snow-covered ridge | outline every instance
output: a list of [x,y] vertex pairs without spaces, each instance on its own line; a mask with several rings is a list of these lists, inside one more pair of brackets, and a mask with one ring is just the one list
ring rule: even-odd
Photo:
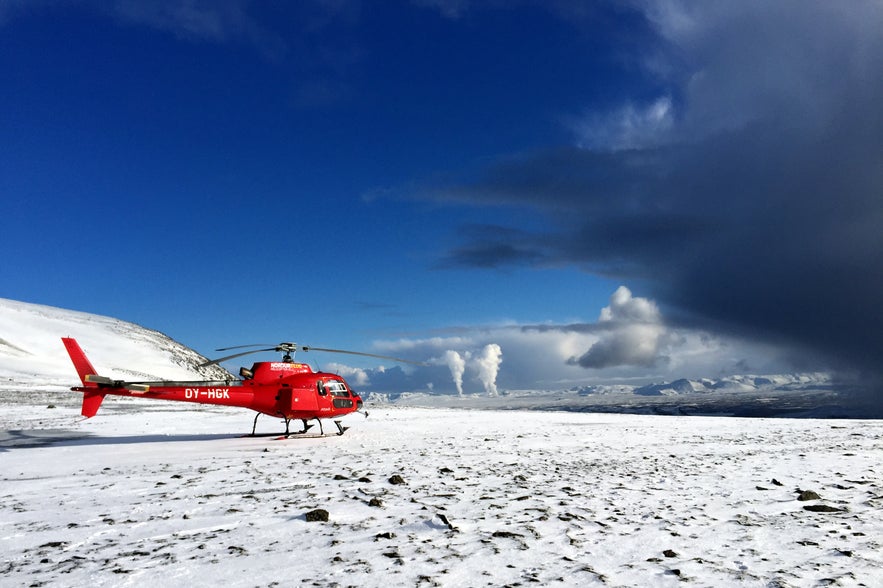
[[231,375],[219,366],[198,367],[206,358],[189,348],[163,334],[132,323],[109,317],[4,299],[0,299],[0,392],[61,386],[70,387],[80,382],[61,341],[61,337],[72,337],[76,338],[98,372],[109,377],[130,380],[146,380],[231,379]]
[[686,380],[640,386],[617,384],[572,387],[567,389],[527,390],[501,390],[498,396],[474,395],[443,395],[428,393],[385,394],[372,392],[365,397],[368,406],[407,406],[488,409],[511,409],[541,411],[595,412],[639,414],[825,418],[883,418],[883,413],[865,397],[855,396],[854,392],[834,385],[827,374],[788,374],[769,376],[737,375],[720,379]]
[[640,396],[670,396],[719,392],[791,391],[809,388],[822,389],[831,386],[831,378],[828,373],[811,373],[760,375],[733,375],[718,379],[705,378],[696,380],[680,379],[671,382],[653,383],[641,386],[630,386],[624,385],[610,386],[604,385],[576,387],[571,390],[582,395],[630,392]]

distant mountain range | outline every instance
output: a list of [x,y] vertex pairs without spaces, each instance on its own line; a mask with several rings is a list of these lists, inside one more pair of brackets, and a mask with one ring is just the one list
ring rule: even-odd
[[830,374],[825,373],[800,373],[794,374],[760,375],[734,375],[718,379],[703,378],[698,380],[680,379],[670,382],[656,383],[640,386],[614,385],[604,385],[576,387],[570,389],[582,396],[597,394],[630,393],[640,396],[673,396],[722,392],[792,391],[808,389],[821,390],[829,388],[831,384]]

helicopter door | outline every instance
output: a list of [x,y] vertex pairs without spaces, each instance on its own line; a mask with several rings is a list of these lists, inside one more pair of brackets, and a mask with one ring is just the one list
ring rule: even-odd
[[284,415],[291,411],[292,403],[292,389],[288,387],[278,389],[278,393],[276,397],[277,405],[277,410]]
[[283,387],[278,390],[276,401],[277,410],[284,414],[300,411],[314,411],[318,409],[318,405],[315,395],[311,390],[307,390],[287,387]]

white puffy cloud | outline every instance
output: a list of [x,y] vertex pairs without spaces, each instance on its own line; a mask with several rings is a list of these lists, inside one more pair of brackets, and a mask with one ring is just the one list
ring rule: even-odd
[[503,390],[553,390],[591,384],[644,384],[652,381],[725,376],[741,373],[782,373],[794,369],[788,358],[771,346],[682,326],[667,324],[657,304],[649,298],[634,295],[624,286],[613,292],[608,305],[596,312],[597,321],[565,324],[505,324],[460,327],[460,334],[453,337],[432,337],[378,341],[373,348],[378,352],[428,361],[430,366],[368,370],[369,383],[359,385],[367,391],[390,392],[425,391],[429,381],[433,392],[441,394],[493,394]]
[[[323,370],[341,375],[352,385],[362,387],[370,383],[370,379],[368,374],[365,369],[353,367],[335,362],[324,364]],[[383,368],[382,366],[377,370],[382,372]]]
[[610,304],[602,309],[599,316],[599,322],[632,323],[642,323],[657,324],[661,322],[661,315],[655,302],[646,298],[638,297],[633,297],[631,292],[626,286],[619,286],[610,298]]
[[572,358],[568,361],[586,368],[603,368],[621,366],[633,366],[654,367],[662,358],[660,354],[660,343],[666,330],[662,323],[660,313],[655,303],[645,298],[633,297],[631,291],[624,286],[620,286],[611,296],[609,305],[601,310],[599,321],[600,325],[610,326],[607,330],[602,331],[599,339],[580,358]]

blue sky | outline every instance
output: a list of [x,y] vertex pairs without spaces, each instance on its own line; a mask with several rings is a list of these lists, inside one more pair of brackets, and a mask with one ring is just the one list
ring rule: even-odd
[[883,19],[877,2],[635,2],[309,1],[290,6],[244,1],[81,2],[6,2],[0,6],[0,189],[4,193],[0,296],[118,317],[162,331],[207,355],[216,346],[281,340],[386,353],[439,363],[423,372],[377,371],[376,362],[346,361],[364,387],[452,389],[444,352],[454,350],[467,362],[467,388],[481,390],[481,357],[496,343],[497,383],[508,388],[542,388],[594,382],[639,381],[794,370],[879,374],[881,348],[883,133],[877,98],[883,98]]

